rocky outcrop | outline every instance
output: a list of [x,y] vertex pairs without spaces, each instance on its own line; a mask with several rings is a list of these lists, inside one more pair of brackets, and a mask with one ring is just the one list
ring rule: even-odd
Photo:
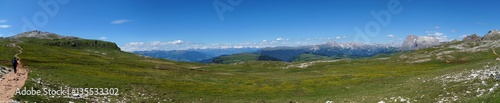
[[57,34],[48,32],[44,32],[37,30],[32,30],[34,31],[30,31],[15,35],[15,36],[10,37],[10,38],[14,38],[16,39],[26,37],[26,38],[30,38],[47,39],[79,39],[76,37],[66,36],[62,36]]
[[481,41],[482,38],[476,34],[472,34],[474,35],[470,35],[463,38],[462,41],[467,42],[476,42]]
[[483,40],[500,40],[500,31],[498,30],[492,30],[488,32],[482,39]]
[[3,76],[11,72],[12,70],[13,69],[9,68],[1,66],[0,69],[0,80],[3,80]]
[[416,45],[416,43],[415,43],[418,37],[413,35],[408,35],[402,45],[400,49],[403,50],[413,50]]
[[469,35],[463,38],[462,41],[467,42],[477,42],[485,40],[491,40],[489,41],[494,40],[492,41],[496,40],[500,40],[500,31],[498,30],[493,30],[489,31],[484,37],[481,37],[476,34]]
[[429,36],[420,36],[408,35],[404,42],[403,43],[400,49],[403,50],[412,50],[431,47],[433,46],[441,44],[440,43],[435,37]]
[[18,34],[14,36],[9,37],[10,39],[21,40],[24,42],[29,43],[44,45],[50,46],[54,46],[70,48],[74,48],[87,49],[91,48],[96,49],[107,49],[120,50],[116,43],[109,42],[105,41],[97,40],[84,39],[76,37],[70,36],[66,36],[55,34],[56,33],[37,31],[39,30],[33,30],[35,31],[30,31]]

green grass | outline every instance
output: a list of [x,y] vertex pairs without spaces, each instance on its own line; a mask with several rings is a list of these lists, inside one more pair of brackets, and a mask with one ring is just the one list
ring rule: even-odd
[[[420,102],[437,102],[434,98],[443,93],[441,84],[432,82],[421,82],[452,72],[460,72],[467,68],[471,69],[481,67],[488,62],[493,62],[495,56],[489,52],[465,53],[456,53],[452,54],[457,62],[447,62],[440,60],[433,60],[422,63],[406,63],[407,59],[401,59],[399,55],[417,55],[438,50],[433,48],[424,49],[410,52],[403,52],[387,55],[370,58],[352,59],[346,59],[335,62],[316,63],[308,68],[296,68],[282,69],[286,66],[299,63],[291,63],[272,61],[248,61],[230,65],[226,64],[204,64],[177,62],[159,59],[141,57],[133,54],[113,49],[85,48],[75,48],[63,46],[49,46],[38,43],[28,43],[16,42],[25,49],[21,56],[24,65],[31,70],[28,81],[24,87],[43,88],[33,80],[41,78],[43,83],[50,84],[48,87],[56,88],[62,86],[66,86],[78,88],[120,88],[120,96],[109,96],[113,101],[126,100],[130,102],[261,102],[323,102],[327,101],[344,102],[377,102],[385,98],[401,96],[416,99]],[[73,100],[62,98],[50,98],[46,96],[15,96],[16,100],[36,102],[57,102],[72,101],[91,102],[84,100]],[[476,102],[481,101],[498,101],[497,96],[499,91],[479,98],[469,97],[460,99],[460,101]],[[8,52],[1,56],[2,60],[8,60],[12,58],[13,52],[18,49],[4,46],[0,46],[0,50]],[[5,45],[13,41],[5,40],[0,43]],[[424,98],[419,98],[425,94]],[[461,89],[457,87],[452,89]]]
[[239,54],[235,54],[231,55],[221,56],[214,58],[212,62],[214,63],[225,64],[229,64],[241,62],[250,61],[282,61],[278,59],[270,56],[264,55],[255,54],[249,53],[241,53]]
[[342,59],[340,58],[330,57],[318,55],[310,53],[305,53],[303,54],[298,55],[294,57],[293,57],[291,61],[294,62],[306,62],[310,61],[325,60],[338,59]]

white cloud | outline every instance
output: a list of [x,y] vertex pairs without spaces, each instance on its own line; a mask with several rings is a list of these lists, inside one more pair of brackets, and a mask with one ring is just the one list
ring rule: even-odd
[[163,46],[176,45],[180,45],[185,43],[184,41],[180,40],[173,40],[175,41],[162,42],[158,41],[146,42],[131,42],[124,45],[126,46]]
[[176,45],[180,45],[184,43],[184,41],[180,40],[173,40],[175,41],[171,41],[165,42],[155,41],[147,43],[147,45],[152,46],[161,46]]
[[[161,41],[143,42],[131,42],[127,43],[122,47],[120,48],[123,49],[125,51],[134,51],[151,50],[167,50],[178,49],[182,49],[179,47],[186,47],[184,48],[192,47],[196,47],[200,45],[195,44],[187,45],[190,43],[187,43],[181,40],[172,40],[174,41],[161,42]],[[181,45],[183,46],[180,46]]]
[[[125,51],[133,51],[154,50],[175,50],[196,49],[216,49],[237,48],[262,48],[266,47],[285,46],[292,46],[296,45],[296,44],[284,42],[285,41],[269,40],[264,40],[261,42],[249,43],[251,42],[243,43],[231,43],[213,44],[209,44],[197,43],[187,42],[180,40],[173,40],[175,41],[159,42],[161,41],[143,42],[129,42],[122,46],[120,46],[121,49]],[[283,38],[279,40],[288,40]]]
[[142,42],[132,42],[125,44],[125,46],[142,46],[146,43]]
[[341,37],[339,36],[337,36],[336,39],[341,39]]
[[118,19],[120,20],[115,20],[110,23],[113,24],[121,24],[125,23],[130,22],[130,20],[124,19]]
[[438,39],[439,43],[440,42],[448,41],[447,36],[442,33],[438,32],[428,32],[428,35],[431,36],[436,37],[434,38]]
[[440,26],[436,26],[433,28],[438,29],[440,28]]
[[10,25],[0,25],[0,28],[4,29],[9,28],[12,26]]
[[4,23],[8,21],[7,20],[1,19],[0,18],[0,23]]
[[[208,44],[203,43],[187,42],[182,40],[164,41],[137,42],[130,42],[120,46],[121,49],[125,51],[133,51],[154,50],[175,50],[198,49],[216,49],[239,48],[263,48],[267,47],[286,46],[296,46],[305,45],[322,44],[326,42],[326,40],[334,39],[336,38],[315,38],[301,39],[279,38],[275,38],[273,39],[266,39],[259,41],[252,42],[236,43],[206,43]],[[341,38],[345,38],[347,36],[338,36]],[[308,40],[315,40],[313,41],[306,41]]]
[[387,35],[387,37],[394,38],[395,36],[391,34],[389,35]]
[[458,37],[463,38],[464,38],[469,35],[462,35]]
[[100,40],[106,40],[108,38],[106,37],[99,37]]
[[174,40],[176,41],[172,41],[166,42],[169,44],[178,45],[184,43],[184,41],[180,40]]
[[141,46],[139,45],[144,45],[144,42],[132,42],[128,44],[132,45],[136,45]]
[[456,32],[456,29],[452,29],[451,32],[454,33]]

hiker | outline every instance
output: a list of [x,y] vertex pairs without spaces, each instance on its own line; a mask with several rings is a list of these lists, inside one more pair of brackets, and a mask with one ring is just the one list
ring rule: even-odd
[[18,65],[17,59],[15,56],[12,60],[13,70],[14,68],[14,73],[17,73],[17,63]]

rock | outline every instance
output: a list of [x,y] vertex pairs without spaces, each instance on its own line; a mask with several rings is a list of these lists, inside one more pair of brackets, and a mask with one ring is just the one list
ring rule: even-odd
[[500,40],[500,31],[498,30],[492,30],[488,32],[482,39],[483,40]]
[[434,37],[430,36],[420,36],[408,35],[404,42],[403,43],[400,49],[403,50],[413,50],[417,49],[426,48],[438,45],[441,43]]
[[72,94],[73,97],[78,98],[80,97],[80,95],[75,93],[76,94]]
[[472,34],[474,35],[470,35],[463,38],[462,41],[467,42],[476,42],[481,41],[482,38],[476,34]]
[[9,74],[7,73],[11,72],[10,68],[4,67],[0,67],[0,74]]

